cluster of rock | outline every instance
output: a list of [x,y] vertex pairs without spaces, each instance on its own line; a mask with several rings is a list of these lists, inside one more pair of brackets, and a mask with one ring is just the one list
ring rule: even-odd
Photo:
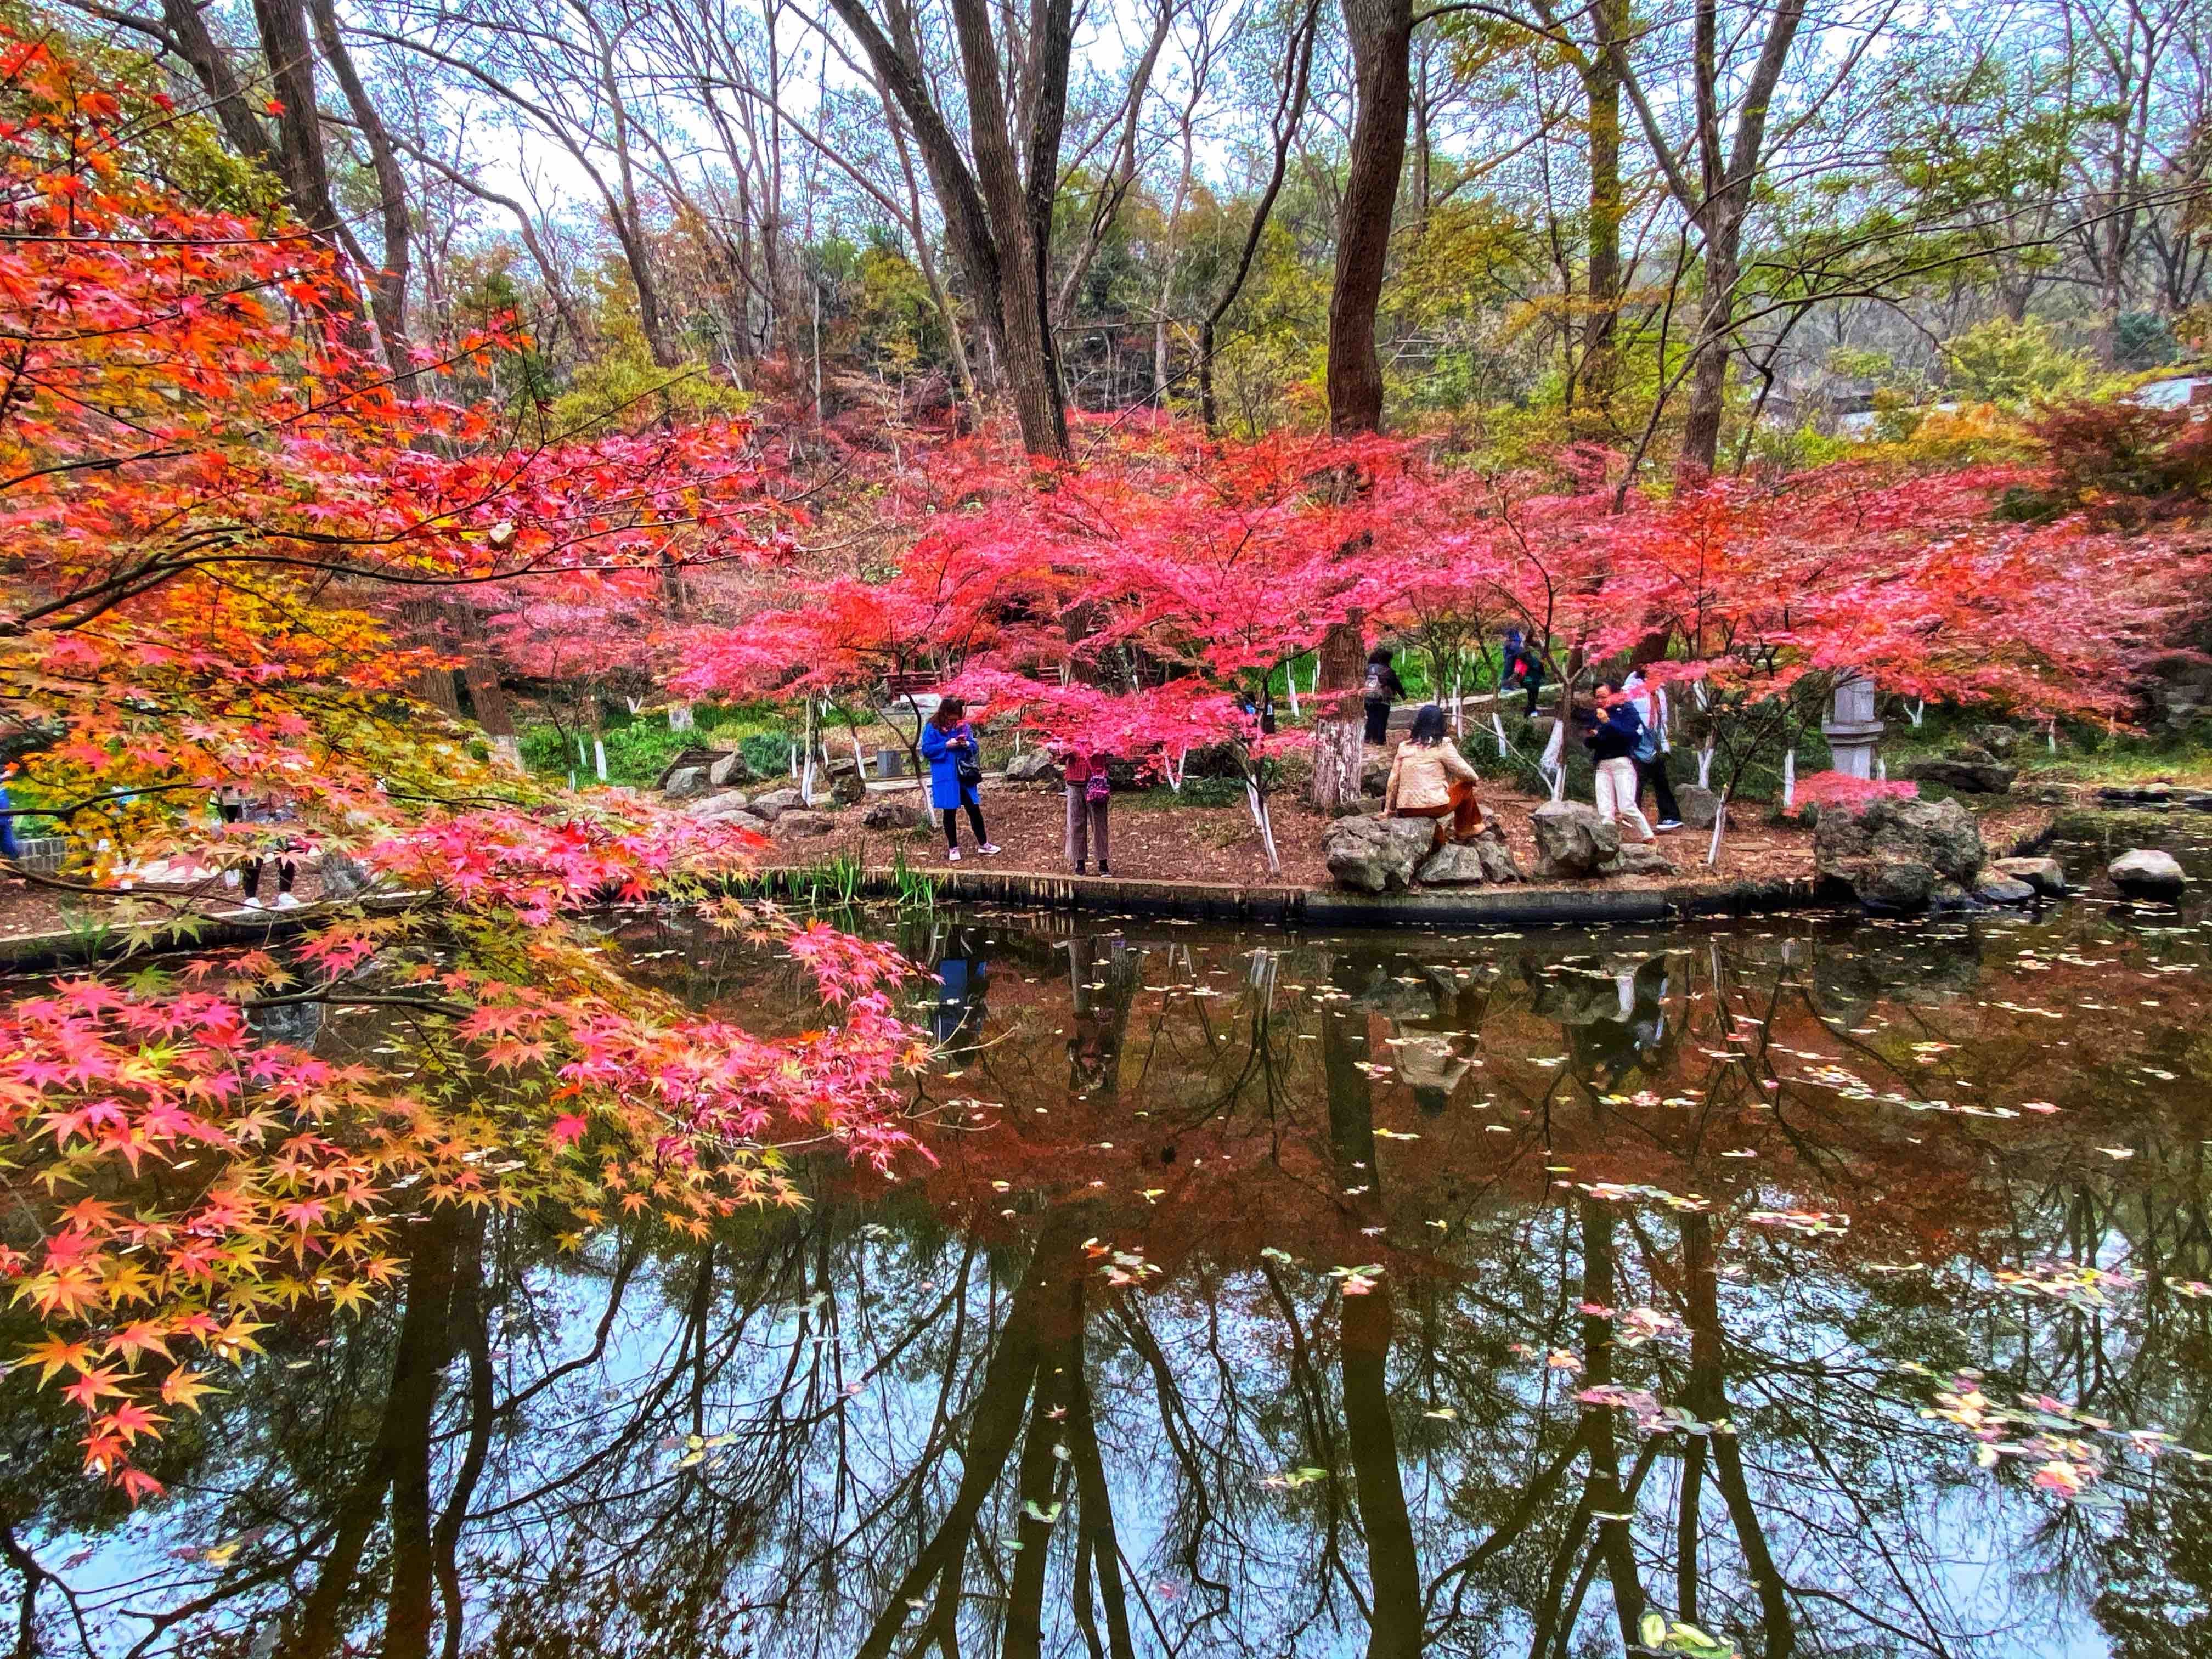
[[1677,868],[1654,844],[1635,842],[1623,842],[1618,823],[1598,814],[1594,806],[1580,802],[1561,800],[1545,803],[1531,815],[1539,854],[1536,872],[1540,879],[1584,878],[1623,875],[1673,875]]
[[1365,813],[1340,819],[1325,832],[1323,851],[1329,873],[1341,886],[1372,893],[1402,891],[1417,883],[1424,886],[1459,886],[1520,882],[1525,878],[1497,825],[1490,823],[1476,841],[1433,848],[1434,824],[1431,820],[1395,818]]
[[[1979,889],[1988,855],[1972,816],[1955,800],[1936,801],[1880,798],[1856,810],[1823,811],[1815,830],[1815,869],[1822,878],[1847,884],[1861,904],[1881,912],[1915,912],[1936,906],[1966,904]],[[1984,902],[2013,901],[2012,886],[2025,885],[2008,875],[1998,875],[2005,887],[1992,886]],[[2016,897],[2033,897],[2032,887]]]
[[663,772],[659,787],[665,798],[683,802],[686,814],[705,821],[724,822],[781,842],[832,833],[846,809],[858,808],[858,821],[866,828],[896,830],[912,829],[926,822],[926,813],[913,798],[870,800],[857,760],[832,761],[811,806],[797,787],[784,785],[752,792],[732,786],[753,781],[741,754],[696,748],[678,756]]

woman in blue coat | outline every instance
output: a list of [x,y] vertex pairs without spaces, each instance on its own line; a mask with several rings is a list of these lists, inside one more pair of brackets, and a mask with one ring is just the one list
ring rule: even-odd
[[960,861],[957,825],[959,809],[964,806],[981,854],[994,854],[1001,850],[988,839],[975,782],[963,782],[959,775],[963,763],[970,769],[970,777],[980,777],[977,747],[972,730],[967,721],[965,702],[958,697],[945,697],[925,726],[921,735],[921,753],[930,763],[932,807],[941,813],[950,861]]

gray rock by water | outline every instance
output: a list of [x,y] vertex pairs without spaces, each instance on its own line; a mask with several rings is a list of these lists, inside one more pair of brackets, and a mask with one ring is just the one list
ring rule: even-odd
[[1717,817],[1721,799],[1717,792],[1694,785],[1686,785],[1676,787],[1675,794],[1682,822],[1689,829],[1710,830]]
[[750,798],[743,791],[729,790],[701,797],[689,802],[683,810],[687,816],[702,819],[717,819],[747,811],[750,807]]
[[908,799],[878,799],[868,805],[860,817],[863,825],[870,829],[889,830],[905,830],[918,827],[927,823],[927,814],[916,805]]
[[1599,873],[1600,866],[1620,854],[1621,843],[1618,825],[1584,803],[1562,800],[1546,803],[1535,810],[1531,819],[1539,850],[1538,878],[1582,878]]
[[1623,842],[1616,854],[1599,867],[1603,875],[1673,875],[1678,873],[1677,866],[1656,845],[1638,842]]
[[2063,896],[2069,889],[2062,865],[2054,858],[2041,856],[2023,856],[1992,860],[1988,868],[2010,879],[2026,883],[2038,894],[2046,896]]
[[1974,896],[1984,903],[2002,905],[2025,904],[2033,902],[2038,890],[2027,882],[1998,873],[1985,873],[1981,884],[1975,890]]
[[1323,835],[1323,854],[1329,872],[1340,886],[1376,893],[1405,889],[1433,843],[1434,824],[1426,819],[1401,819],[1362,815],[1336,820]]
[[[1905,768],[1905,775],[1915,781],[1938,784],[1960,793],[1998,794],[2009,793],[2017,773],[2015,769],[1986,756],[1986,751],[1969,751],[1963,755],[1916,762]],[[1975,752],[1982,753],[1983,758],[1973,758]]]
[[769,833],[778,842],[827,834],[836,827],[835,820],[828,814],[800,809],[782,811],[775,821]]
[[1473,842],[1449,844],[1431,854],[1419,867],[1417,878],[1423,886],[1465,885],[1520,882],[1526,879],[1508,847],[1500,840],[1485,838]]
[[2179,864],[2169,854],[2158,849],[2133,848],[2109,863],[2106,873],[2121,892],[2131,897],[2169,901],[2179,899],[2187,878]]
[[754,796],[749,810],[754,814],[773,823],[784,812],[802,808],[805,804],[799,790],[793,787],[787,787]]
[[1947,884],[1961,896],[1977,883],[1986,856],[1973,817],[1956,802],[1879,798],[1856,811],[1833,810],[1822,812],[1815,833],[1815,866],[1820,876],[1849,883],[1862,904],[1888,910],[1917,910],[1943,896]]
[[370,884],[370,878],[362,866],[348,854],[333,851],[325,851],[320,862],[319,872],[322,897],[330,900],[347,900],[357,896]]

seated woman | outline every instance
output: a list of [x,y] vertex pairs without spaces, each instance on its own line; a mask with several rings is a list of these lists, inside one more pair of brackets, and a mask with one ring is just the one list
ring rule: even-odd
[[1431,818],[1437,820],[1433,844],[1441,848],[1448,839],[1445,818],[1450,818],[1449,840],[1473,841],[1483,829],[1483,812],[1474,793],[1479,775],[1446,736],[1445,717],[1440,707],[1431,703],[1418,711],[1410,736],[1396,749],[1386,787],[1384,812],[1392,817]]

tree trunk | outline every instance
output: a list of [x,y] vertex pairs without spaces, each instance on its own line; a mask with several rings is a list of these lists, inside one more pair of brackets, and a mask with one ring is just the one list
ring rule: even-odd
[[1315,701],[1316,713],[1311,796],[1316,809],[1329,814],[1341,813],[1359,800],[1363,751],[1364,708],[1361,694],[1365,651],[1358,617],[1332,628],[1321,644]]
[[379,190],[383,255],[382,267],[368,281],[370,303],[386,362],[400,396],[413,396],[415,373],[406,328],[406,298],[410,263],[410,225],[405,180],[392,142],[344,44],[333,0],[312,0],[313,21],[322,56],[337,78],[369,153]]
[[1618,330],[1622,280],[1620,243],[1622,196],[1620,165],[1621,128],[1621,84],[1609,44],[1626,32],[1626,13],[1622,0],[1597,0],[1591,18],[1600,37],[1582,74],[1589,108],[1590,181],[1587,263],[1587,307],[1580,378],[1589,410],[1583,426],[1592,436],[1611,436],[1616,428],[1611,405],[1619,383]]
[[1355,69],[1355,112],[1348,173],[1340,210],[1337,259],[1328,319],[1328,386],[1332,431],[1340,434],[1378,431],[1382,425],[1383,386],[1376,338],[1376,313],[1388,263],[1391,228],[1405,155],[1410,100],[1410,48],[1413,26],[1411,0],[1345,0],[1344,12]]
[[1710,476],[1715,467],[1725,400],[1727,373],[1733,354],[1731,331],[1735,295],[1739,274],[1738,254],[1742,218],[1724,203],[1708,235],[1703,262],[1703,289],[1698,332],[1691,380],[1691,396],[1677,471],[1682,480],[1692,481]]

